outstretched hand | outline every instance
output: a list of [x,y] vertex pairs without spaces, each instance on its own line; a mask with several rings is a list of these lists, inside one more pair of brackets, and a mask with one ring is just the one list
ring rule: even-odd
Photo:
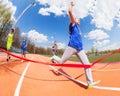
[[68,12],[70,17],[71,23],[74,24],[75,23],[75,19],[72,12],[72,8],[74,5],[73,1],[72,3],[71,1],[68,9]]

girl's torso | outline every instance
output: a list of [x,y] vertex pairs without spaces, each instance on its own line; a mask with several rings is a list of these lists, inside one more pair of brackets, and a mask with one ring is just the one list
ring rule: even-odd
[[68,46],[70,46],[78,50],[79,51],[83,49],[82,38],[80,34],[80,30],[76,22],[73,26],[71,23],[69,30],[70,30],[70,40]]

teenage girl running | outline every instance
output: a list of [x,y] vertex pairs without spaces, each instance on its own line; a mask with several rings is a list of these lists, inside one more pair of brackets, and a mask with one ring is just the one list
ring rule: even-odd
[[[83,49],[82,36],[81,38],[79,26],[80,25],[80,21],[74,17],[72,11],[72,7],[74,6],[73,2],[71,2],[69,7],[68,12],[70,19],[71,22],[69,26],[69,33],[70,37],[69,35],[70,40],[68,44],[68,46],[65,50],[63,55],[62,58],[60,58],[57,56],[53,56],[52,59],[53,60],[61,64],[65,63],[73,54],[77,55],[77,56],[82,62],[82,64],[90,64],[90,63]],[[85,68],[85,73],[88,86],[88,88],[91,88],[92,86],[97,84],[98,83],[100,82],[98,81],[94,82],[93,79],[92,75],[91,68]]]
[[[6,39],[7,39],[7,47],[6,45],[7,51],[10,51],[10,49],[12,45],[14,35],[13,32],[14,34],[14,29],[11,29],[9,34],[8,35]],[[10,60],[10,56],[11,55],[7,54],[7,58],[6,61],[8,62]]]

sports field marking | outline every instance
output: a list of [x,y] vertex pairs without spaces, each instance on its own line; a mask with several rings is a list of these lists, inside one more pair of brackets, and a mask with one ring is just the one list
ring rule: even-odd
[[5,57],[8,56],[4,53],[1,53],[0,51],[0,55],[1,57]]
[[[72,77],[67,75],[62,72],[58,70],[54,67],[50,65],[49,64],[50,68],[51,68],[61,74],[65,77],[70,79],[71,80],[72,80],[76,82],[84,85],[87,86],[87,84],[83,82]],[[93,86],[93,88],[105,90],[109,90],[116,91],[120,91],[120,88],[118,87],[111,87],[99,86]]]
[[87,86],[87,84],[74,78],[70,76],[65,74],[62,72],[58,70],[54,67],[50,65],[48,65],[49,67],[61,74],[67,78],[76,82],[84,85]]
[[[14,96],[19,96],[19,94],[22,83],[23,80],[26,72],[31,62],[29,62],[26,67],[23,73],[22,74],[17,86],[15,91]],[[64,72],[59,71],[54,67],[50,65],[49,66],[49,67],[56,71],[57,71],[65,77],[70,79],[71,80],[75,81],[76,82],[84,85],[87,86],[87,84],[86,83],[76,79],[63,73]],[[118,87],[112,87],[98,86],[93,86],[93,88],[104,90],[109,90],[116,91],[120,91],[120,88]],[[104,71],[108,71],[112,70],[113,71],[120,70],[120,69],[112,69],[108,70],[101,70]],[[3,63],[0,63],[0,64],[4,63],[3,64],[8,62],[1,62]],[[40,59],[44,61],[44,59],[40,58]],[[95,70],[97,69],[92,69]]]
[[[58,70],[54,67],[50,65],[49,64],[50,68],[51,68],[59,73],[65,77],[76,82],[84,85],[87,86],[87,84],[83,82],[72,77],[67,75],[62,72]],[[93,88],[104,90],[118,91],[120,91],[120,88],[118,87],[112,87],[98,86],[93,86]]]
[[1,62],[0,65],[8,63],[9,62]]
[[[7,57],[7,54],[5,53],[1,53],[0,51],[0,56],[3,57]],[[12,54],[20,56],[19,55],[18,53],[13,53]],[[20,53],[20,55],[21,55],[21,54]]]
[[19,60],[17,59],[13,59],[8,62],[6,61],[0,63],[0,65],[8,63],[11,61]]
[[104,72],[113,71],[120,71],[120,69],[106,69],[108,70],[102,69],[93,69],[91,70],[98,71],[106,71]]
[[[62,75],[67,78],[76,82],[85,86],[87,86],[87,84],[86,83],[76,79],[70,76],[65,74],[62,72],[58,70],[56,70],[58,69],[50,65],[48,65],[48,66]],[[93,86],[93,88],[104,90],[116,91],[120,91],[120,87],[114,87],[100,86]],[[44,59],[41,58],[39,59],[44,61]]]
[[29,62],[26,66],[18,82],[17,86],[15,90],[14,96],[19,96],[20,91],[24,77],[27,71],[28,67],[29,67],[31,62]]
[[105,90],[118,91],[120,91],[120,87],[111,87],[99,86],[93,86],[93,88]]

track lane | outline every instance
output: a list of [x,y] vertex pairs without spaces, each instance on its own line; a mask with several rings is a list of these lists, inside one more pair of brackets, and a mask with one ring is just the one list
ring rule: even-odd
[[[99,89],[93,89],[95,88],[90,89],[86,89],[80,86],[80,85],[73,82],[60,75],[61,76],[58,76],[48,70],[51,69],[51,68],[45,65],[35,64],[31,64],[30,68],[29,69],[27,74],[25,75],[33,76],[34,78],[38,78],[43,80],[41,81],[31,80],[27,78],[24,81],[24,83],[21,92],[21,96],[28,96],[26,95],[33,96],[40,96],[38,95],[47,96],[79,96],[77,95],[82,94],[82,96],[100,96],[108,96],[106,95],[112,96],[116,96],[120,95],[120,94],[119,90],[118,92],[109,90]],[[118,80],[117,83],[112,83],[110,84],[111,81],[110,79],[109,82],[106,84],[107,81],[106,76],[111,79],[110,77],[109,77],[110,75],[106,73],[102,73],[95,71],[97,72],[93,72],[93,74],[96,80],[100,78],[102,83],[98,84],[98,88],[99,86],[103,86],[105,88],[104,86],[113,87],[117,87],[116,84],[120,82]],[[67,68],[63,68],[63,70],[71,76],[73,77],[77,77],[79,73],[80,74],[84,74],[76,79],[86,82],[85,81],[84,70],[80,69]],[[38,56],[36,57],[37,59],[35,60],[39,60],[43,62],[50,60],[49,59],[49,58],[42,56]],[[112,77],[115,73],[114,74],[110,73]],[[114,82],[117,80],[113,80]],[[118,88],[120,85],[119,83]],[[45,80],[47,79],[48,81]],[[65,80],[67,81],[62,81]],[[58,68],[57,66],[56,68]],[[118,79],[120,79],[119,77]],[[49,81],[50,80],[52,81]],[[59,80],[61,81],[58,81]],[[114,95],[111,95],[112,94]]]
[[[29,66],[27,73],[26,71],[26,76],[23,81],[20,92],[20,95],[18,96],[41,96],[39,95],[46,96],[76,96],[80,95],[85,96],[109,96],[119,96],[120,94],[120,92],[113,91],[107,90],[93,89],[84,89],[84,88],[60,75],[61,76],[58,76],[51,72],[49,66],[33,63]],[[101,79],[101,82],[98,86],[119,87],[120,87],[120,78],[119,74],[116,74],[120,71],[105,72],[97,71],[93,70],[94,79]],[[8,80],[5,80],[6,76],[1,78],[5,77],[3,82],[0,77],[0,80],[0,81],[2,89],[0,93],[4,95],[3,96],[13,96],[12,94],[15,89],[15,84],[17,87],[17,83],[12,82],[13,83],[9,85],[12,87],[10,91],[10,87],[6,86],[11,82],[8,82],[14,79],[15,82],[18,82],[20,76],[14,74],[8,70],[2,67],[0,67],[2,75],[4,75],[6,75],[3,71],[7,70],[10,74],[6,73],[11,77],[13,77],[13,79],[9,78]],[[63,68],[64,71],[74,78],[77,77],[77,79],[85,82],[84,70],[80,69],[70,68]],[[6,66],[13,70],[22,74],[23,70],[27,64],[29,62],[20,63],[22,62],[17,61],[4,65]],[[35,60],[45,61],[49,61],[49,58],[43,56],[37,55],[29,55],[30,57],[33,56],[36,58]],[[110,66],[106,67],[104,67],[104,70],[108,70],[114,68],[120,68],[120,66],[119,64],[113,65],[111,64]],[[99,66],[96,65],[93,69],[100,69],[101,65]],[[34,78],[27,78],[27,76],[32,77]],[[4,93],[6,92],[10,93],[8,94]],[[115,79],[113,78],[117,78],[117,80]],[[1,83],[5,83],[5,87],[4,84]],[[81,76],[78,75],[83,75]],[[56,68],[58,68],[57,66]],[[35,78],[37,79],[34,79]],[[1,96],[3,95],[0,95]],[[0,75],[1,76],[1,74]]]
[[[20,74],[22,74],[23,71],[27,63],[28,62],[21,63],[21,60],[16,60],[16,59],[12,57],[10,61],[11,62],[5,62],[6,58],[4,58],[4,60],[3,64],[0,59],[0,61],[2,64],[1,66],[0,64],[0,84],[1,88],[0,93],[2,93],[2,95],[0,95],[1,96],[13,96],[14,94],[15,89],[17,84],[20,77]],[[16,72],[20,73],[19,75],[14,73],[15,72]],[[13,70],[14,72],[12,72]]]

